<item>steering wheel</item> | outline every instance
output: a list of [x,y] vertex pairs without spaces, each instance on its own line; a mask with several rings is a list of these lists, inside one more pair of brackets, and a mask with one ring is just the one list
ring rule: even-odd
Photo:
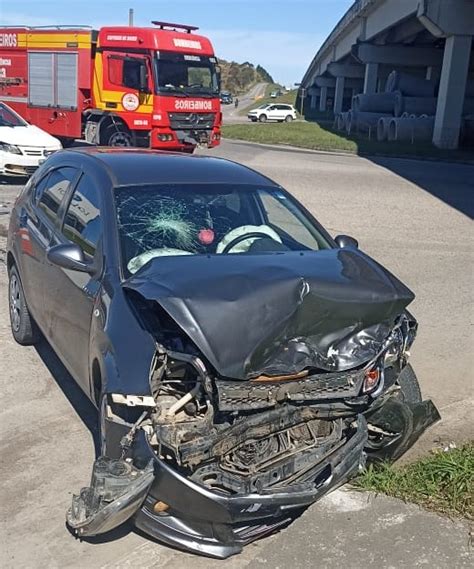
[[269,238],[269,234],[262,232],[256,231],[252,232],[238,236],[228,243],[224,248],[222,252],[224,254],[228,253],[234,247],[244,241],[248,239],[252,239]]
[[[263,224],[261,225],[245,225],[237,227],[228,232],[217,245],[216,252],[222,254],[233,252],[246,252],[251,245],[256,239],[269,238],[279,243],[282,242],[280,237],[276,231],[268,225]],[[247,247],[245,248],[241,245],[246,241],[248,241]]]

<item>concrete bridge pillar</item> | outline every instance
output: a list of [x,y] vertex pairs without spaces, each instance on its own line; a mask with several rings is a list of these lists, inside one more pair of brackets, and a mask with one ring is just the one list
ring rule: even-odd
[[365,67],[364,88],[364,94],[376,93],[378,74],[378,63],[367,63]]
[[334,105],[333,109],[335,114],[341,113],[342,109],[344,95],[345,79],[344,77],[337,77],[336,80],[335,90]]
[[327,97],[327,93],[328,89],[325,85],[320,88],[320,99],[319,110],[323,112],[326,111]]
[[436,114],[434,128],[433,143],[440,148],[454,149],[458,146],[463,106],[469,65],[472,37],[463,35],[453,35],[446,38]]

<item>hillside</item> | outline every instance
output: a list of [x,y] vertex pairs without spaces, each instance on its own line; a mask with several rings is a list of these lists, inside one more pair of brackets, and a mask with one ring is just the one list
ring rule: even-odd
[[221,86],[222,90],[232,92],[230,93],[239,94],[248,91],[250,87],[256,83],[274,83],[273,79],[269,73],[260,65],[255,66],[249,62],[245,62],[240,64],[234,61],[230,62],[223,60],[219,60],[219,64],[221,68]]

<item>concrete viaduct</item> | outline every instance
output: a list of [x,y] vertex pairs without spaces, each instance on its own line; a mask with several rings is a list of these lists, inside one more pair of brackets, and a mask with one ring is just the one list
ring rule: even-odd
[[438,82],[436,111],[432,143],[441,148],[454,148],[458,146],[463,109],[466,97],[474,97],[474,60],[473,49],[474,21],[474,0],[355,0],[316,54],[302,80],[299,95],[303,100],[308,115],[317,111],[326,111],[331,100],[334,113],[338,113],[350,107],[352,96],[358,93],[373,93],[384,90],[386,78],[393,69]]

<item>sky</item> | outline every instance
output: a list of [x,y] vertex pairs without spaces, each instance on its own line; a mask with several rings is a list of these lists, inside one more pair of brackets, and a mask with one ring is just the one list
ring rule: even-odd
[[106,25],[128,24],[128,8],[134,8],[135,25],[146,26],[153,20],[157,20],[196,25],[200,28],[199,32],[211,39],[217,56],[224,59],[242,62],[247,61],[264,66],[277,82],[288,86],[300,81],[317,50],[354,0],[16,0],[0,0],[0,25],[36,25],[69,24],[91,25],[95,28]]

